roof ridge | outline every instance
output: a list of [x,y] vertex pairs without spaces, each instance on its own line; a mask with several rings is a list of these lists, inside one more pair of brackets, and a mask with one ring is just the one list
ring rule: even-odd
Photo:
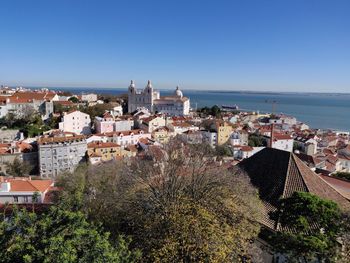
[[[287,186],[287,182],[289,179],[289,174],[291,166],[291,154],[289,154],[288,164],[288,168],[287,169],[284,183],[283,190],[281,197],[281,198],[285,198],[286,190]],[[278,230],[281,228],[280,217],[278,217],[275,222],[275,229]],[[279,207],[276,209],[278,210],[281,208]]]
[[31,180],[26,181],[36,189],[36,191],[40,191],[32,182]]
[[286,173],[287,173],[285,178],[284,187],[282,194],[282,196],[280,197],[284,198],[286,191],[287,180],[289,179],[289,175],[291,164],[291,154],[289,154],[288,167]]
[[[302,179],[302,182],[307,190],[308,190],[309,193],[310,191],[310,190],[308,186],[305,182],[305,180],[303,176],[303,174],[300,170],[298,163],[295,158],[299,158],[293,153],[290,154],[293,156],[293,159],[295,163],[296,168],[298,171]],[[311,170],[309,167],[307,168]]]

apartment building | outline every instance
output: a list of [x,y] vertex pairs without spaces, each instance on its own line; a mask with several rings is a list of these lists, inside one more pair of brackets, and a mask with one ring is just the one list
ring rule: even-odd
[[91,120],[89,114],[84,113],[76,110],[67,113],[65,112],[60,123],[59,124],[59,129],[64,132],[72,132],[76,134],[82,134],[86,135],[91,134]]
[[87,144],[84,135],[76,135],[74,136],[50,137],[43,137],[39,138],[38,142],[39,154],[39,169],[41,177],[55,177],[61,173],[66,171],[73,172],[78,165],[85,160],[85,156],[87,149]]

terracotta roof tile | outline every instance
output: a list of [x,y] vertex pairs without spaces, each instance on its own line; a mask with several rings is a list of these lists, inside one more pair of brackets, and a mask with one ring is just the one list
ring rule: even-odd
[[88,143],[87,147],[90,148],[107,148],[118,147],[122,147],[119,144],[110,142],[90,142],[92,143]]
[[15,179],[9,179],[6,181],[10,182],[10,192],[24,192],[28,191],[29,192],[33,192],[37,191],[39,192],[43,192],[49,189],[49,187],[53,185],[53,180],[33,180]]
[[[289,197],[296,191],[310,192],[321,197],[335,201],[343,209],[350,210],[350,202],[330,186],[301,161],[295,154],[288,152],[270,148],[266,148],[249,158],[242,161],[237,167],[245,172],[250,178],[253,185],[258,189],[260,197],[265,205],[267,215],[279,208],[279,199]],[[273,229],[278,229],[277,222],[272,222],[270,217],[264,219],[264,223],[268,224],[267,226]]]

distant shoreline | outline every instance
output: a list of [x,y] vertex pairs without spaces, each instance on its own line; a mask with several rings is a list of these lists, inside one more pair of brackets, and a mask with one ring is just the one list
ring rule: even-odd
[[[238,105],[240,109],[245,109],[252,111],[281,113],[295,117],[300,121],[307,124],[311,127],[327,130],[350,131],[350,124],[349,120],[350,112],[350,93],[326,93],[304,92],[276,92],[260,91],[256,92],[252,91],[203,90],[188,90],[184,89],[184,95],[190,97],[192,108],[198,108],[206,106],[220,105]],[[127,88],[106,88],[76,87],[44,87],[51,90],[60,91],[69,91],[78,95],[82,93],[96,93],[100,95],[108,95],[125,96],[127,93]],[[173,89],[158,89],[164,95],[168,95],[174,93]],[[30,87],[33,89],[40,89],[37,87]],[[274,103],[275,110],[272,109]]]
[[[337,93],[331,92],[299,92],[277,91],[261,91],[239,90],[218,90],[212,89],[208,90],[194,89],[184,89],[185,91],[196,92],[212,93],[243,94],[250,94],[273,95],[314,95],[337,96],[350,96],[350,92],[335,92]],[[127,87],[123,88],[113,87],[29,87],[23,86],[23,88],[35,89],[39,89],[46,88],[52,90],[94,90],[97,94],[99,90],[127,90]],[[156,90],[167,91],[171,91],[174,89],[157,89]]]

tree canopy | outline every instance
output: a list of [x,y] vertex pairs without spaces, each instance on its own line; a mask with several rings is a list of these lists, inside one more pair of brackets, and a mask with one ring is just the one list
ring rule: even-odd
[[48,213],[41,214],[29,213],[25,209],[19,210],[15,208],[13,213],[7,220],[3,220],[0,224],[0,262],[75,262],[92,262],[136,262],[141,254],[137,251],[132,251],[128,249],[129,241],[121,236],[113,243],[109,241],[109,233],[102,232],[100,228],[95,226],[87,221],[85,215],[81,212],[73,212],[62,209],[58,207],[52,207]]
[[254,134],[250,134],[248,140],[248,145],[252,147],[259,147],[266,146],[266,142],[263,137],[264,136]]
[[72,96],[67,100],[70,101],[73,103],[79,103],[79,99],[77,97],[73,96]]
[[28,176],[33,168],[31,164],[25,161],[23,161],[17,157],[16,157],[13,162],[7,162],[6,165],[6,173],[9,175],[16,177]]
[[341,212],[336,203],[332,201],[323,199],[310,193],[300,192],[295,192],[291,197],[281,200],[281,210],[278,214],[281,226],[283,227],[283,231],[275,235],[273,243],[277,252],[282,252],[288,257],[290,261],[295,260],[303,259],[307,262],[316,260],[332,262],[339,257],[339,251],[340,245],[337,239],[340,235],[341,217]]

